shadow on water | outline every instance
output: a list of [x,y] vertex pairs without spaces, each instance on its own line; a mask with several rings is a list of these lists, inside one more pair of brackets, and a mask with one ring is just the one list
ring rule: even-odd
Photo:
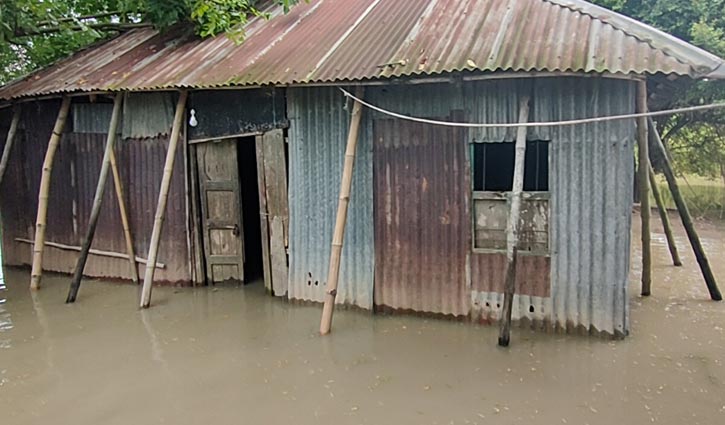
[[[631,424],[719,424],[725,414],[725,304],[707,302],[707,293],[691,252],[686,249],[684,231],[676,229],[686,267],[674,269],[669,263],[658,222],[652,224],[655,258],[653,296],[643,300],[638,293],[638,237],[634,237],[630,293],[632,333],[625,341],[607,341],[576,336],[548,335],[515,328],[510,349],[496,348],[497,328],[407,316],[375,316],[359,311],[336,310],[333,334],[323,339],[317,335],[321,307],[287,303],[266,295],[261,281],[242,287],[199,289],[157,288],[153,294],[158,303],[146,311],[138,311],[136,287],[89,280],[75,305],[64,304],[69,277],[47,274],[42,289],[33,295],[27,288],[28,271],[7,269],[0,295],[0,373],[0,424],[256,423],[337,424]],[[725,255],[725,229],[698,224],[712,259]],[[725,284],[725,263],[714,260],[715,273]]]

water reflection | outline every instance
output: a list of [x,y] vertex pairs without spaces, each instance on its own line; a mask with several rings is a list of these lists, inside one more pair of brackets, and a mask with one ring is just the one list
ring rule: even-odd
[[10,339],[3,337],[2,335],[13,328],[13,322],[10,313],[7,309],[7,300],[5,296],[7,290],[4,275],[1,264],[2,264],[2,255],[0,251],[0,349],[11,348]]

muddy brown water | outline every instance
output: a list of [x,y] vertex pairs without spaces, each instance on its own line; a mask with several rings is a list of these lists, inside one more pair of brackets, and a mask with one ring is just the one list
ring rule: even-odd
[[[550,335],[515,328],[509,350],[496,347],[497,328],[406,316],[375,316],[359,311],[336,311],[333,334],[325,339],[317,336],[321,307],[289,304],[266,296],[259,282],[243,288],[223,287],[215,290],[159,288],[153,292],[153,309],[138,311],[136,287],[88,280],[75,305],[64,305],[69,277],[47,276],[39,293],[29,293],[27,271],[6,269],[0,299],[0,424],[360,424],[725,424],[725,303],[711,303],[681,228],[676,229],[686,267],[678,269],[669,266],[664,237],[655,220],[654,248],[655,258],[653,297],[644,300],[638,296],[639,249],[634,247],[630,289],[632,333],[625,341],[609,341],[579,336]],[[725,288],[725,228],[698,222],[717,276]]]

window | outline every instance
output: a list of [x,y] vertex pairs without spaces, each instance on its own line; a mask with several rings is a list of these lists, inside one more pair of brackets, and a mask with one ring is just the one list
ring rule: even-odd
[[[509,210],[509,204],[513,182],[515,155],[515,143],[481,143],[473,145],[472,159],[473,177],[474,250],[478,252],[500,252],[506,250],[506,232]],[[521,254],[528,253],[532,255],[548,255],[549,245],[548,207],[549,203],[549,143],[542,141],[527,141],[524,169],[524,192],[521,206],[519,228],[518,249]]]
[[[474,191],[482,191],[505,192],[512,190],[515,156],[515,143],[509,142],[507,143],[478,143],[473,146]],[[549,172],[548,161],[549,142],[539,141],[528,141],[526,148],[524,179],[524,191],[548,191],[548,176]]]

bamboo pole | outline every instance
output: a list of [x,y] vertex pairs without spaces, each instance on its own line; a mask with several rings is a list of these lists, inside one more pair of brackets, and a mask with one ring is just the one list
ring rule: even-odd
[[42,276],[42,263],[45,238],[46,225],[48,202],[52,170],[54,157],[62,135],[68,115],[71,102],[71,98],[67,96],[63,96],[59,112],[48,145],[43,164],[41,179],[38,197],[38,207],[36,220],[35,237],[35,241],[33,247],[33,258],[31,276],[30,288],[34,290],[39,289]]
[[[127,254],[116,252],[94,249],[90,249],[90,254],[109,258],[125,259],[126,260],[129,258]],[[51,247],[67,251],[73,251],[80,252],[83,248],[80,246],[68,245],[50,241],[46,241],[44,245],[48,247]],[[33,245],[34,244],[34,240],[22,238],[13,239],[17,242]],[[139,257],[135,257],[135,262],[144,265],[148,264],[146,259]],[[157,261],[155,268],[166,269],[165,264]]]
[[125,201],[123,185],[118,168],[116,158],[114,151],[111,151],[110,162],[114,183],[115,192],[122,224],[126,246],[126,250],[128,254],[131,279],[134,284],[139,284],[139,275],[136,261],[132,260],[136,257],[130,225],[127,211]]
[[179,140],[183,122],[186,102],[188,94],[186,90],[180,92],[175,112],[171,135],[165,161],[163,176],[161,184],[149,249],[147,258],[150,265],[146,267],[140,305],[141,308],[148,308],[150,304],[150,300],[155,269],[154,265],[157,259],[160,240],[165,214],[171,180],[175,159],[175,152]]
[[[355,102],[352,111],[345,155],[335,227],[331,246],[331,250],[326,291],[320,327],[320,334],[325,335],[330,333],[336,295],[337,291],[342,250],[346,224],[357,144],[362,113],[362,106],[359,102]],[[359,86],[356,91],[356,97],[362,98],[365,90]]]
[[[518,227],[520,216],[521,195],[523,191],[527,128],[521,125],[517,130],[513,183],[509,209],[509,215],[507,225],[507,263],[504,294],[504,301],[500,326],[498,345],[505,347],[509,345],[512,314],[512,308],[515,289],[518,236]],[[527,123],[529,114],[529,97],[525,96],[520,100],[519,123]]]
[[667,210],[660,193],[657,184],[656,177],[651,165],[649,166],[649,179],[651,190],[657,206],[662,224],[663,224],[664,231],[673,263],[674,266],[680,267],[682,264],[675,241]]
[[123,93],[118,93],[115,97],[112,115],[110,120],[103,158],[89,220],[89,224],[81,247],[81,251],[77,261],[66,302],[71,303],[75,302],[81,283],[84,270],[94,236],[100,214],[112,156],[123,103]]
[[[647,117],[637,118],[638,167],[638,182],[640,201],[642,256],[641,296],[649,296],[651,292],[652,269],[651,262],[650,204],[649,193],[649,165]],[[637,113],[643,113],[647,111],[647,86],[645,81],[639,81],[637,88],[637,98],[636,105]]]
[[21,107],[17,104],[14,109],[10,127],[6,138],[6,142],[3,150],[2,157],[0,161],[0,185],[1,185],[6,171],[13,144],[14,144],[16,134],[19,123],[21,112]]
[[649,127],[653,140],[653,145],[660,156],[664,174],[676,205],[682,222],[707,286],[711,299],[715,301],[721,301],[722,297],[707,257],[695,228],[687,205],[682,196],[666,149],[652,120],[650,118],[649,123]]

